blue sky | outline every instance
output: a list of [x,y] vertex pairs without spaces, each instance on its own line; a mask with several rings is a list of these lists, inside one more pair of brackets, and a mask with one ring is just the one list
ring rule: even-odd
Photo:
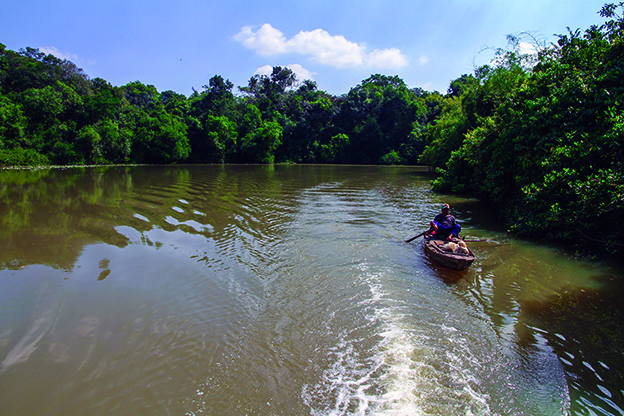
[[491,56],[484,48],[506,47],[506,35],[529,31],[542,40],[555,41],[554,34],[567,34],[567,28],[584,30],[604,21],[597,13],[605,1],[585,0],[426,0],[330,0],[266,1],[244,0],[215,1],[205,0],[104,0],[97,2],[81,0],[46,1],[40,0],[4,0],[0,10],[0,42],[13,51],[29,46],[71,60],[92,78],[100,77],[117,86],[138,80],[155,86],[159,91],[172,90],[188,96],[194,87],[199,92],[214,74],[229,79],[236,87],[247,85],[249,78],[274,66],[288,66],[299,74],[299,79],[310,78],[317,82],[319,89],[335,95],[344,94],[372,74],[399,75],[409,86],[445,92],[450,82],[463,74],[472,72],[475,64],[486,64]]

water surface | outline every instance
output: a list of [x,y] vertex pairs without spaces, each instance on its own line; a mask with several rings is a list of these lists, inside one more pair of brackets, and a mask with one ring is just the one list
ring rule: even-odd
[[[155,166],[0,172],[0,407],[6,415],[223,415],[614,415],[623,413],[623,376],[621,274],[615,266],[580,261],[553,248],[513,239],[496,228],[495,215],[477,201],[431,193],[428,175],[416,168],[321,166]],[[449,202],[467,237],[493,240],[470,245],[478,258],[466,273],[449,272],[428,260],[418,240],[406,245],[404,240],[422,231],[444,202]]]

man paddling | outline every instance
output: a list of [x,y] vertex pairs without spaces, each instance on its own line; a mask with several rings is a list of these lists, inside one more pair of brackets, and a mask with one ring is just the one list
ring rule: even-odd
[[455,217],[450,214],[450,207],[448,204],[444,204],[441,209],[441,213],[436,216],[433,221],[430,222],[430,229],[425,233],[428,235],[434,233],[436,234],[437,238],[449,241],[451,241],[455,238],[459,239],[459,234],[461,230],[461,226],[456,221]]

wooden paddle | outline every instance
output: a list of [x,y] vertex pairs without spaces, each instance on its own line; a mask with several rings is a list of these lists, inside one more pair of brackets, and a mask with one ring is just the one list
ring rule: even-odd
[[408,243],[414,240],[415,239],[420,237],[426,233],[428,231],[424,231],[424,232],[406,240],[404,241],[407,243]]

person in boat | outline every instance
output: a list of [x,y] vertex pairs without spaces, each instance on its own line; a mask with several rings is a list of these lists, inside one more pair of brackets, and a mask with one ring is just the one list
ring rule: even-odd
[[459,234],[461,230],[460,224],[456,222],[456,220],[454,216],[450,214],[450,207],[448,204],[444,204],[441,209],[441,213],[436,216],[433,221],[430,222],[430,228],[426,233],[426,235],[435,234],[438,239],[450,241],[455,239],[459,239]]

